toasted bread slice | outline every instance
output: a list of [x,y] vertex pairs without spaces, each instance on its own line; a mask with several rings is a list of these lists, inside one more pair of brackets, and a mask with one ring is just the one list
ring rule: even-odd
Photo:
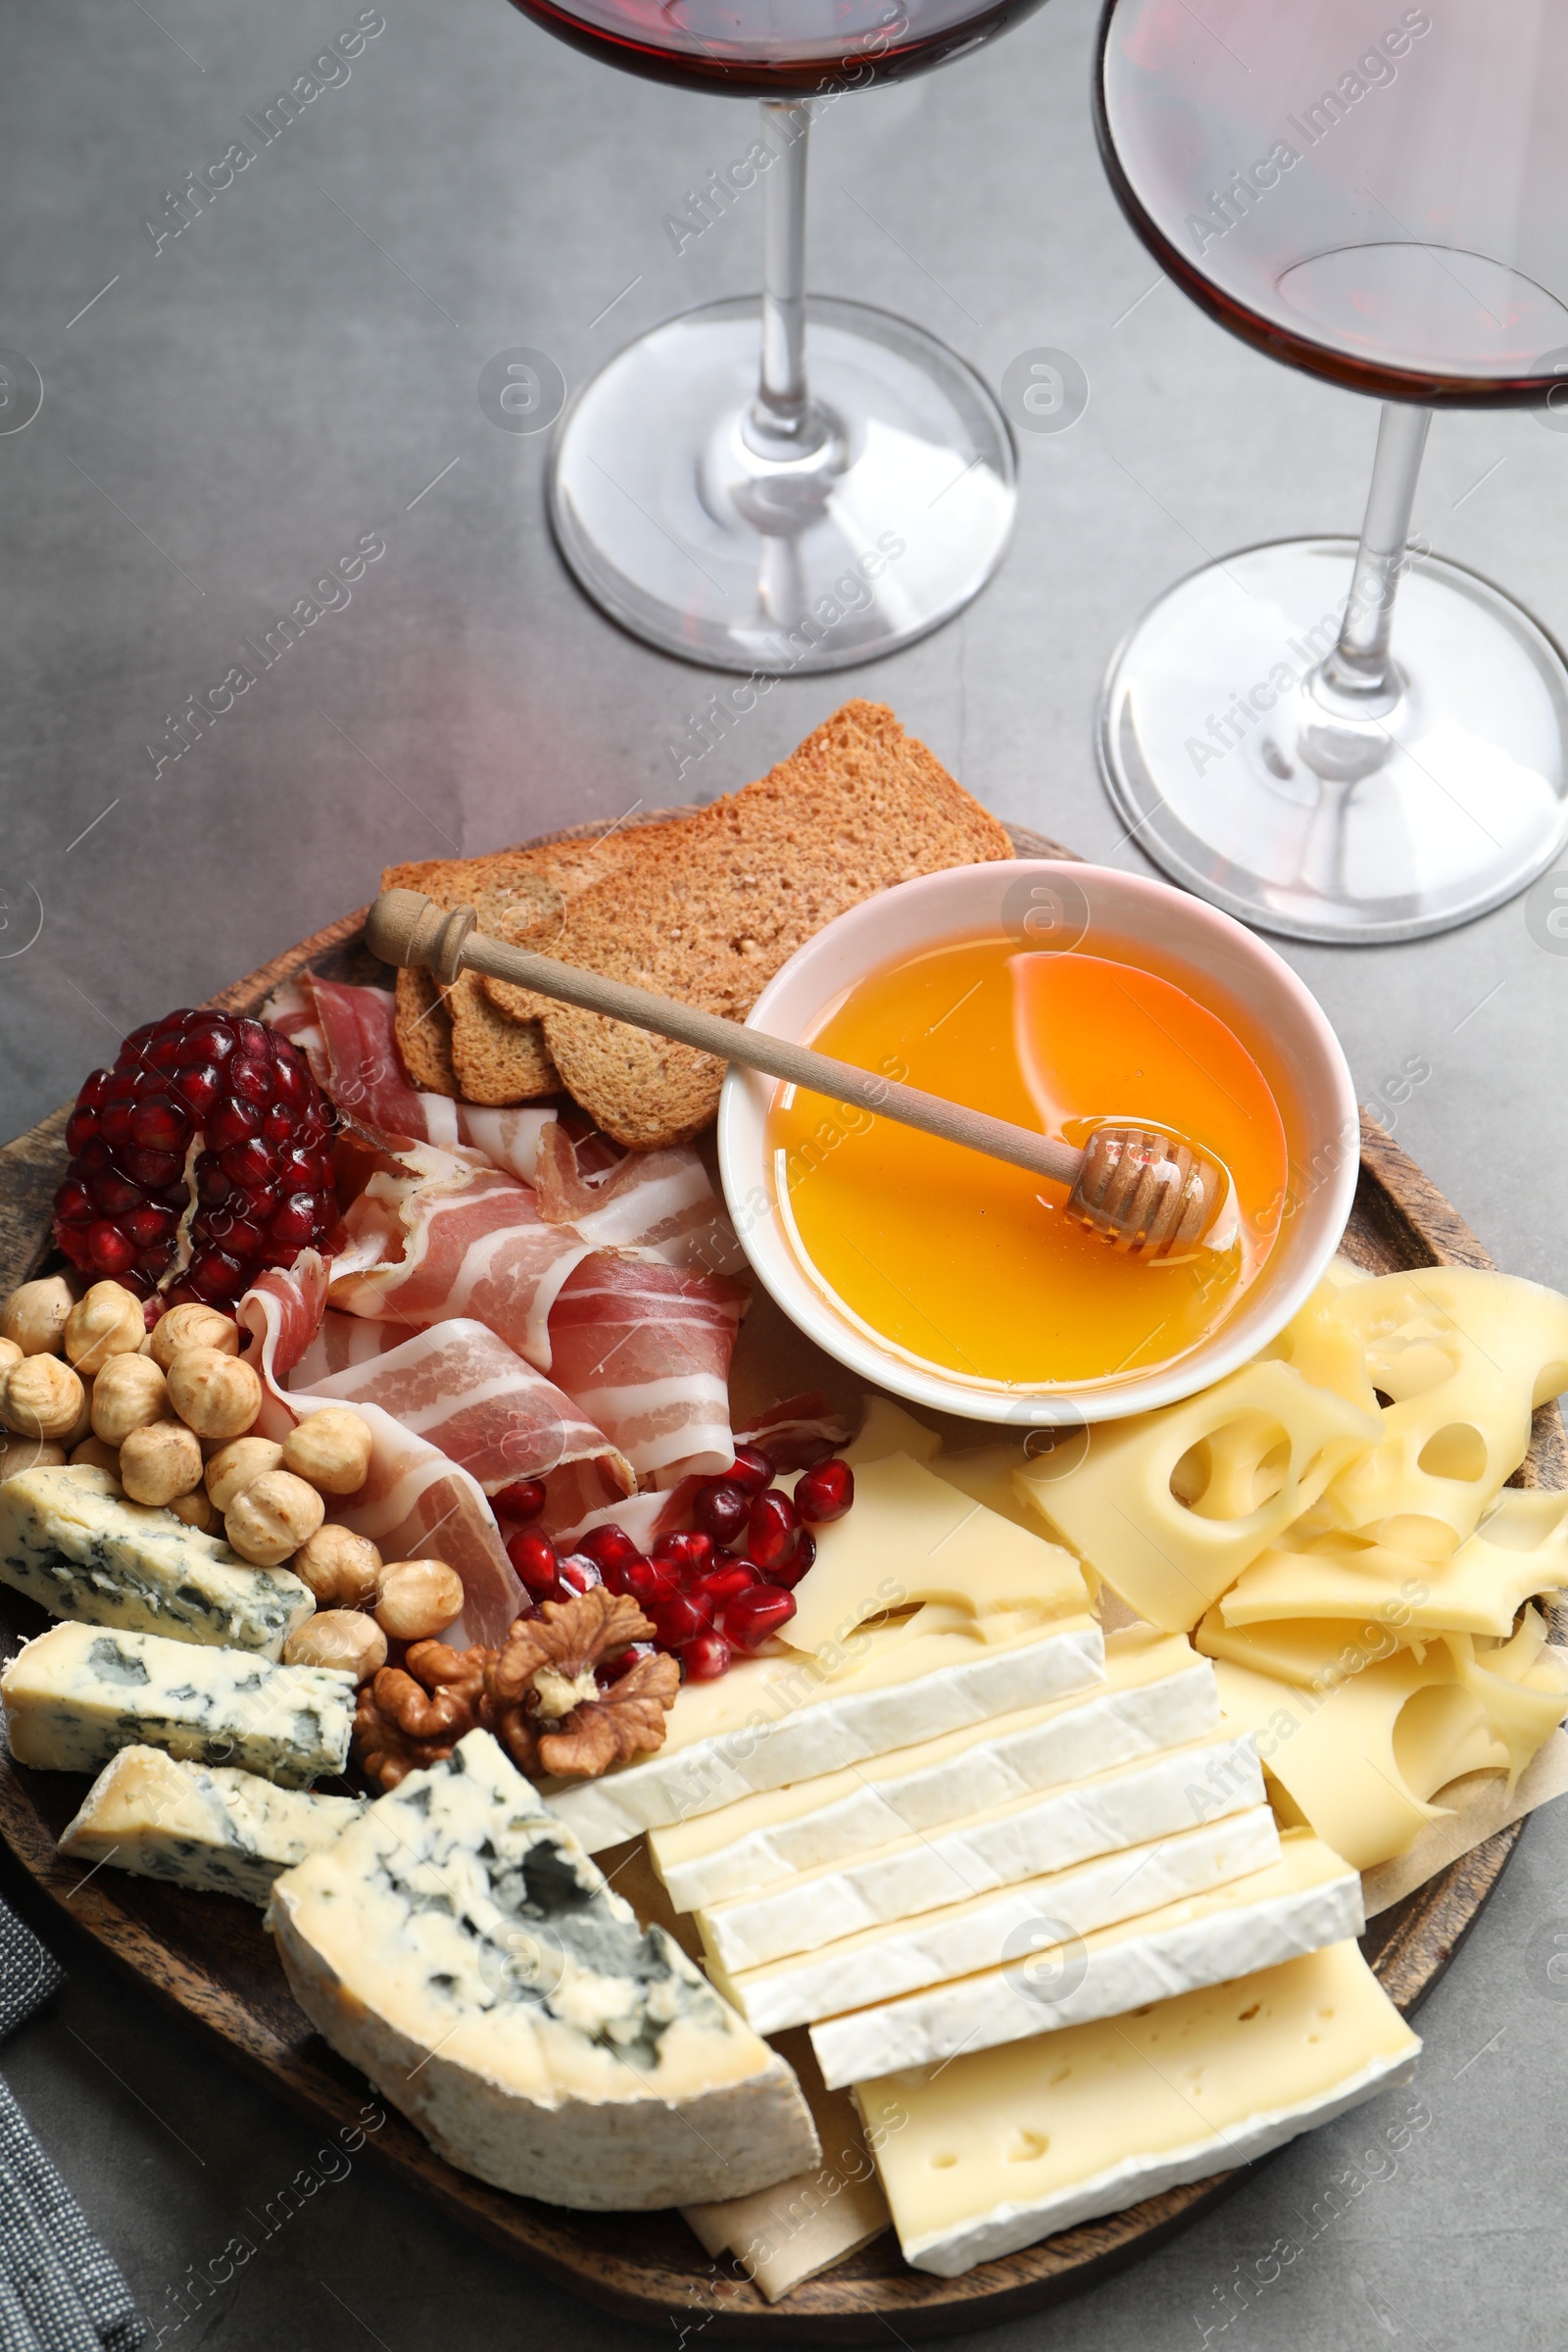
[[453,1024],[434,976],[424,969],[399,968],[395,985],[395,1034],[398,1051],[410,1080],[416,1089],[456,1098],[460,1089],[452,1058]]
[[[841,709],[766,777],[684,819],[625,836],[636,855],[617,874],[567,900],[557,955],[567,960],[729,1017],[742,1019],[787,957],[838,913],[894,884],[953,865],[1009,858],[1013,851],[1004,827],[968,795],[884,707],[857,701]],[[601,1016],[546,1001],[541,1016],[548,1049],[566,1088],[608,1134],[635,1149],[652,1149],[687,1140],[709,1124],[716,1110],[723,1066],[711,1057]]]

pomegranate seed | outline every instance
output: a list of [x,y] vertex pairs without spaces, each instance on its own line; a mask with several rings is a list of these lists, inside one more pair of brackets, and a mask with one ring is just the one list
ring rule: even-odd
[[288,1200],[270,1220],[267,1233],[274,1246],[297,1251],[321,1236],[330,1220],[323,1212],[321,1195],[311,1193],[298,1193]]
[[657,1655],[657,1645],[647,1642],[633,1642],[614,1657],[602,1661],[596,1669],[596,1678],[602,1690],[608,1688],[631,1670],[642,1658]]
[[781,1564],[794,1549],[800,1523],[793,1501],[780,1491],[769,1489],[756,1495],[751,1504],[747,1526],[747,1553],[765,1572]]
[[131,1141],[130,1130],[131,1105],[124,1102],[109,1101],[98,1115],[98,1139],[111,1148],[129,1146]]
[[79,1105],[73,1113],[66,1130],[67,1151],[75,1154],[96,1131],[98,1122],[96,1110],[88,1105]]
[[220,1101],[205,1123],[208,1142],[212,1148],[222,1151],[244,1142],[260,1134],[261,1118],[259,1111],[249,1103],[230,1099]]
[[105,1274],[117,1274],[130,1267],[135,1254],[134,1246],[113,1222],[100,1218],[86,1229],[86,1239],[93,1265]]
[[190,1124],[167,1095],[155,1094],[137,1102],[130,1112],[130,1138],[138,1147],[154,1152],[183,1154],[190,1138]]
[[252,1058],[265,1057],[268,1053],[269,1032],[263,1024],[251,1018],[240,1018],[235,1025],[238,1051],[242,1056]]
[[775,1586],[760,1584],[729,1601],[721,1613],[724,1637],[743,1652],[754,1653],[796,1614],[796,1605],[793,1592]]
[[209,1248],[196,1252],[189,1270],[188,1279],[199,1298],[208,1303],[224,1304],[236,1298],[243,1283],[242,1268],[237,1260],[217,1248]]
[[853,1505],[855,1487],[853,1468],[839,1457],[832,1457],[804,1472],[797,1482],[794,1491],[794,1503],[800,1518],[808,1524],[829,1523],[843,1517]]
[[667,1562],[682,1581],[700,1575],[712,1566],[714,1546],[711,1535],[701,1531],[670,1532],[657,1539],[654,1545],[654,1558]]
[[698,1489],[693,1500],[693,1515],[699,1529],[709,1534],[716,1544],[728,1544],[738,1537],[747,1523],[749,1500],[746,1489],[728,1480],[711,1482]]
[[118,1059],[121,1063],[139,1059],[142,1050],[157,1032],[158,1023],[147,1023],[129,1033],[122,1042]]
[[181,1153],[122,1147],[117,1156],[117,1163],[122,1173],[149,1192],[162,1190],[182,1172],[183,1158]]
[[[277,1181],[284,1191],[290,1192],[315,1190],[318,1178],[318,1154],[295,1145],[286,1147],[277,1152],[276,1173]],[[277,1150],[276,1146],[264,1140],[262,1148]]]
[[[513,1482],[495,1493],[491,1498],[493,1510],[518,1523],[525,1523],[538,1517],[546,1502],[546,1489],[543,1480],[526,1479]],[[588,1556],[604,1564],[586,1539],[577,1548]]]
[[159,1030],[146,1050],[143,1057],[148,1065],[166,1073],[177,1066],[179,1052],[179,1041],[177,1035],[165,1029],[164,1024],[159,1024]]
[[237,1098],[259,1108],[270,1103],[273,1096],[272,1068],[270,1059],[243,1059],[236,1056],[230,1067],[230,1085]]
[[278,1154],[275,1149],[256,1135],[224,1148],[220,1154],[221,1166],[234,1183],[247,1187],[271,1182],[278,1173]]
[[103,1100],[111,1073],[105,1068],[100,1067],[90,1072],[78,1095],[78,1106],[96,1108]]
[[549,1538],[536,1530],[524,1529],[512,1537],[506,1547],[509,1559],[526,1589],[537,1595],[557,1586],[560,1561],[556,1547]]
[[89,1182],[88,1189],[99,1210],[112,1217],[139,1204],[143,1197],[141,1188],[111,1167],[95,1172]]
[[694,1579],[689,1589],[694,1598],[708,1606],[716,1620],[721,1617],[729,1604],[743,1593],[760,1586],[763,1581],[760,1570],[751,1561],[737,1561],[723,1567],[711,1570]]
[[715,1632],[707,1632],[680,1645],[679,1652],[686,1679],[690,1681],[703,1681],[718,1679],[726,1673],[731,1663],[731,1649],[724,1638]]
[[629,1559],[617,1560],[604,1568],[605,1582],[612,1591],[625,1593],[650,1615],[660,1606],[677,1596],[680,1589],[667,1564],[638,1554]]
[[77,1180],[71,1180],[61,1186],[55,1197],[55,1215],[58,1224],[76,1225],[89,1223],[97,1212],[87,1188]]
[[579,1539],[576,1548],[595,1560],[603,1570],[642,1556],[633,1541],[618,1525],[608,1523],[589,1531]]
[[759,1494],[771,1484],[775,1475],[774,1465],[765,1451],[756,1446],[742,1445],[737,1447],[734,1461],[724,1476],[726,1482],[740,1486],[749,1495]]
[[140,1250],[147,1250],[173,1235],[177,1220],[172,1210],[148,1204],[132,1210],[122,1221],[122,1230]]
[[203,1060],[195,1066],[184,1066],[173,1090],[175,1099],[194,1121],[205,1122],[220,1096],[222,1081],[221,1071],[213,1063]]
[[649,1611],[662,1644],[677,1651],[712,1630],[712,1613],[693,1592],[678,1591],[667,1597],[655,1602]]
[[815,1560],[817,1552],[815,1536],[808,1529],[802,1529],[798,1536],[795,1548],[784,1560],[775,1564],[766,1572],[768,1581],[784,1589],[792,1589],[799,1584]]
[[604,1582],[599,1566],[584,1554],[569,1554],[561,1560],[559,1573],[561,1581],[579,1594]]
[[61,1228],[57,1226],[56,1236],[59,1247],[69,1262],[83,1272],[92,1270],[93,1263],[85,1227]]

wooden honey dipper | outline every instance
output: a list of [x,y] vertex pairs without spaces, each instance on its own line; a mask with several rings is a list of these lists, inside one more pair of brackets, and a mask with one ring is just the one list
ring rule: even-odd
[[803,1046],[480,934],[472,906],[447,911],[420,891],[396,889],[383,892],[368,911],[365,939],[374,955],[392,965],[428,968],[449,988],[464,969],[486,973],[562,1002],[635,1026],[844,1103],[850,1103],[1018,1167],[1068,1189],[1067,1215],[1129,1253],[1155,1260],[1194,1249],[1211,1232],[1228,1193],[1220,1165],[1178,1137],[1154,1126],[1105,1124],[1081,1149],[898,1083]]

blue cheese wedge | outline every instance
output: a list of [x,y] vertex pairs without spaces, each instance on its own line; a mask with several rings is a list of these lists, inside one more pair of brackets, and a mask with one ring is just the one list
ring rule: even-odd
[[265,1907],[276,1876],[326,1845],[363,1810],[363,1800],[280,1788],[249,1772],[180,1761],[151,1746],[124,1747],[106,1765],[59,1841],[60,1851],[92,1867],[103,1864],[200,1890],[226,1893]]
[[749,2029],[662,1928],[645,1928],[487,1733],[473,1731],[443,1763],[414,1773],[364,1811],[333,1843],[276,1881],[269,1917],[293,1993],[317,2029],[458,2168],[508,2190],[583,2210],[645,2210],[746,2196],[820,2164],[818,2136],[792,2069]]
[[0,1694],[12,1755],[21,1763],[46,1769],[93,1773],[121,1748],[144,1743],[180,1758],[238,1767],[287,1787],[306,1787],[319,1776],[340,1772],[347,1760],[355,1698],[355,1682],[349,1672],[279,1664],[238,1650],[205,1648],[156,1636],[63,1622],[24,1646],[0,1674]]
[[283,1569],[259,1569],[243,1561],[223,1541],[184,1524],[171,1511],[128,1500],[108,1472],[83,1466],[34,1468],[0,1482],[0,1579],[61,1618],[197,1643],[237,1648],[277,1660],[288,1636],[314,1613],[315,1598],[303,1581]]
[[862,2083],[856,2094],[906,2262],[919,2269],[952,2278],[1086,2220],[1124,2209],[1170,2187],[1233,2170],[1410,2077],[1420,2046],[1350,1940],[1227,1984],[1155,2002],[1134,2015],[1087,2024]]
[[1227,1884],[1080,1936],[1047,1914],[1038,1924],[1048,1938],[1039,1949],[959,1979],[821,2022],[811,2029],[812,2045],[829,2088],[1000,2045],[1102,2018],[1121,2016],[1167,1997],[1239,1978],[1358,1936],[1365,1924],[1359,1875],[1311,1836],[1288,1832],[1276,1860]]

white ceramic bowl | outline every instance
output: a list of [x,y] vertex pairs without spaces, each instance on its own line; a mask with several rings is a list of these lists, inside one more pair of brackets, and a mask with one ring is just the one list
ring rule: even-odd
[[728,1208],[753,1268],[787,1315],[832,1355],[879,1387],[920,1404],[978,1420],[1054,1428],[1120,1417],[1192,1396],[1253,1356],[1302,1305],[1335,1252],[1351,1206],[1358,1168],[1359,1123],[1353,1084],[1339,1041],[1315,999],[1276,952],[1231,916],[1162,882],[1089,864],[1021,859],[950,869],[892,888],[833,920],[791,958],[760,997],[750,1024],[793,1040],[809,1040],[852,984],[872,970],[943,941],[1004,932],[1022,950],[1069,949],[1088,932],[1113,934],[1135,951],[1140,941],[1220,987],[1261,1034],[1247,1040],[1286,1080],[1278,1095],[1291,1162],[1289,1195],[1269,1269],[1214,1334],[1179,1360],[1107,1385],[1010,1390],[972,1385],[937,1367],[913,1364],[850,1319],[814,1276],[780,1215],[765,1141],[766,1116],[777,1083],[732,1067],[725,1080],[718,1118],[719,1163]]

